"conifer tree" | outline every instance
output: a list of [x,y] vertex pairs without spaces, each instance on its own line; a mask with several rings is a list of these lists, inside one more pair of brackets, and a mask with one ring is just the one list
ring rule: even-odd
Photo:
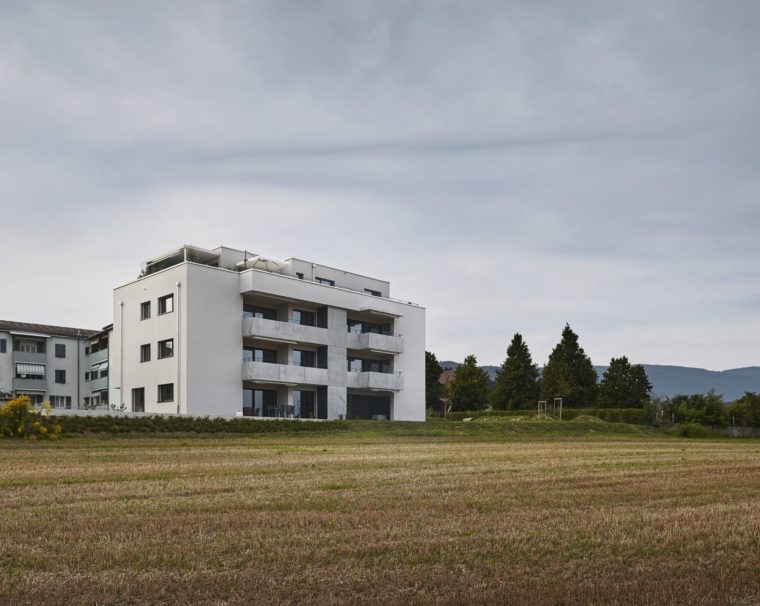
[[612,358],[609,367],[605,372],[599,387],[599,406],[603,408],[641,408],[649,398],[652,386],[642,365],[630,365],[626,356],[619,358]]
[[564,407],[574,408],[595,407],[597,400],[597,375],[590,359],[579,345],[577,333],[576,335],[567,323],[562,333],[562,338],[551,353],[541,379],[541,389],[542,399],[549,401],[556,397],[562,397]]
[[425,351],[426,389],[426,408],[442,412],[443,406],[441,399],[443,385],[440,384],[440,379],[443,369],[439,363],[434,353]]
[[477,366],[477,361],[474,355],[466,356],[465,362],[456,369],[454,377],[449,385],[449,394],[452,404],[452,411],[482,410],[486,408],[489,400],[489,378],[486,372]]
[[493,407],[499,409],[522,409],[534,407],[539,396],[538,371],[537,365],[533,361],[527,345],[519,333],[515,333],[507,351],[507,357],[497,372],[495,382],[495,386],[492,396]]

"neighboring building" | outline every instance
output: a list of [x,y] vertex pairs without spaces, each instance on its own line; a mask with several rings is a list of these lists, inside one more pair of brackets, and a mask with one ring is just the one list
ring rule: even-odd
[[223,247],[210,250],[184,246],[144,263],[138,279],[114,290],[114,324],[109,340],[111,405],[138,412],[309,418],[380,418],[423,421],[425,416],[424,365],[425,337],[425,309],[412,303],[389,299],[390,283],[297,259],[278,262],[242,251]]
[[54,408],[77,409],[85,396],[90,396],[89,388],[84,379],[85,369],[89,367],[89,340],[97,331],[73,328],[16,322],[0,320],[0,400],[4,401],[19,395],[28,395],[36,407],[48,400]]
[[90,393],[83,399],[83,408],[90,409],[109,409],[109,346],[110,336],[113,330],[113,324],[103,327],[103,330],[95,334],[90,338],[88,346],[88,367],[85,371],[84,379]]

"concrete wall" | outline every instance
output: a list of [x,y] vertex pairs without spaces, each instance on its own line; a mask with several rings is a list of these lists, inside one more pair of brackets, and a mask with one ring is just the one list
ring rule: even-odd
[[[113,331],[109,349],[111,360],[111,369],[109,390],[110,402],[117,405],[123,404],[128,410],[132,410],[132,389],[141,387],[145,388],[145,412],[158,413],[187,412],[183,397],[186,392],[185,377],[186,362],[180,354],[184,333],[180,334],[180,323],[187,304],[186,290],[176,285],[186,283],[187,263],[158,272],[114,290],[113,309]],[[174,338],[175,356],[158,360],[157,341]],[[157,403],[158,384],[174,383],[174,402]],[[158,316],[158,298],[169,294],[175,294],[174,312]],[[140,321],[140,304],[145,301],[151,301],[151,318]],[[151,345],[151,361],[140,363],[140,346],[147,343]]]
[[186,335],[178,350],[186,353],[187,359],[186,380],[186,390],[187,413],[195,415],[231,415],[242,410],[243,392],[241,372],[243,344],[242,319],[242,298],[239,288],[239,273],[189,263],[183,291],[187,301],[185,310],[180,310],[184,317],[183,324],[186,328]]
[[293,258],[288,260],[291,264],[281,272],[286,275],[294,276],[298,273],[302,273],[305,280],[314,280],[318,277],[334,281],[336,286],[356,290],[362,292],[367,288],[381,293],[384,298],[390,296],[390,286],[389,282],[322,265],[299,259]]

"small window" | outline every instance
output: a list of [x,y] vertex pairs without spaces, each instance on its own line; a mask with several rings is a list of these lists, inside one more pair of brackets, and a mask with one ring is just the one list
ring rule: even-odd
[[174,389],[173,388],[174,386],[172,382],[171,384],[164,384],[158,385],[158,402],[170,402],[174,400],[173,393]]
[[140,319],[143,320],[151,318],[151,301],[146,301],[141,303],[140,310]]
[[164,296],[158,299],[158,314],[160,315],[173,312],[174,308],[173,302],[174,300],[173,294]]
[[6,353],[7,351],[7,344],[6,339],[0,339],[0,353]]
[[58,358],[65,358],[66,356],[66,345],[64,344],[55,344],[55,357]]
[[144,344],[140,346],[140,362],[146,362],[150,361],[151,357],[151,348],[150,344]]
[[382,293],[379,291],[364,288],[365,292],[373,296],[380,297],[382,296]]
[[85,348],[84,352],[85,356],[89,356],[90,354],[90,346],[85,346]]
[[65,384],[66,382],[66,371],[64,370],[55,370],[55,383],[60,384]]
[[335,286],[335,281],[333,280],[319,277],[315,277],[315,281],[321,284],[332,286]]
[[297,272],[296,275],[297,278],[300,279],[304,279],[304,275],[303,273]]
[[172,357],[174,352],[173,347],[173,339],[169,339],[162,341],[158,342],[158,349],[157,358],[160,359],[170,357]]
[[85,382],[89,382],[90,380],[90,372],[88,371],[84,373],[84,378]]

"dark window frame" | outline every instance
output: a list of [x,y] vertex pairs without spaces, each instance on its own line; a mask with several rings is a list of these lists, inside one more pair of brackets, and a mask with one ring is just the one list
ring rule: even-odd
[[[158,299],[158,311],[157,315],[161,316],[166,314],[173,313],[175,308],[174,303],[174,294],[172,293],[159,298]],[[171,300],[171,309],[167,311],[167,302]]]
[[59,384],[66,384],[66,369],[54,369],[54,383]]
[[[172,402],[174,401],[174,383],[170,383],[166,384],[159,384],[157,387],[157,402],[161,403]],[[166,392],[170,392],[167,394]]]
[[146,320],[151,318],[151,300],[145,301],[140,304],[140,320]]
[[[66,343],[54,343],[54,358],[65,359],[66,357]],[[62,355],[59,355],[59,352],[62,352]]]
[[174,357],[174,339],[170,338],[157,342],[157,359],[162,359]]
[[151,361],[151,345],[152,344],[149,343],[140,345],[140,363],[148,362]]

